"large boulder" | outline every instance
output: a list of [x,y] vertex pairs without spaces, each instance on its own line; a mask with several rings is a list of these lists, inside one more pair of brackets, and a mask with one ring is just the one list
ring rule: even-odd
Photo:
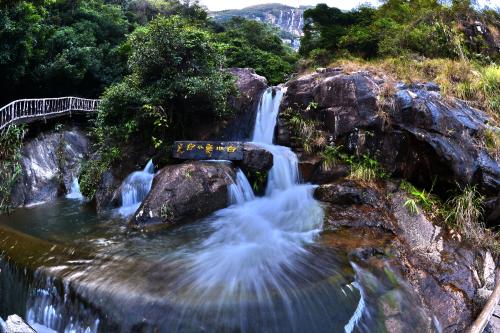
[[[490,120],[487,115],[479,110],[472,108],[462,101],[443,98],[435,84],[393,84],[368,72],[359,72],[347,74],[337,69],[321,71],[294,79],[286,84],[287,89],[282,104],[282,109],[291,108],[307,119],[315,120],[319,126],[336,145],[341,145],[352,154],[368,154],[377,158],[392,175],[406,178],[419,185],[427,185],[436,182],[436,188],[444,192],[458,185],[477,184],[482,192],[489,196],[496,196],[500,188],[500,167],[484,147],[479,144],[482,140],[482,133],[488,128]],[[287,145],[289,136],[285,122],[280,119],[278,131],[278,143]]]
[[183,164],[168,166],[159,171],[155,178],[150,192],[130,222],[133,227],[170,226],[184,222],[196,220],[228,206],[229,202],[228,186],[234,182],[235,174],[233,167],[228,163],[194,162],[187,162]]
[[79,176],[81,164],[89,151],[89,141],[86,135],[76,128],[69,130],[65,130],[60,132],[42,133],[37,137],[29,141],[23,146],[21,154],[22,156],[22,175],[12,192],[13,207],[28,205],[39,202],[49,201],[54,199],[61,194],[66,193],[70,190],[73,180]]
[[394,235],[390,252],[395,255],[396,266],[400,267],[401,272],[418,293],[429,310],[436,318],[443,332],[463,332],[473,319],[479,309],[477,304],[483,289],[492,288],[495,264],[490,254],[483,250],[471,248],[447,235],[443,229],[435,224],[421,209],[417,215],[404,206],[409,197],[396,183],[389,181],[373,184],[357,181],[345,180],[318,187],[314,196],[324,203],[326,214],[324,230],[336,230],[340,227],[361,228],[376,228]]
[[316,188],[314,195],[316,199],[322,201],[340,205],[359,205],[363,204],[375,206],[380,202],[380,197],[377,190],[369,186],[365,186],[360,182],[352,180],[346,180],[335,183],[322,185]]
[[257,145],[249,143],[245,143],[243,149],[243,160],[238,164],[243,170],[252,172],[261,171],[267,171],[271,169],[273,165],[273,157],[272,153],[265,149]]
[[257,106],[263,93],[268,86],[266,78],[256,74],[254,70],[250,68],[232,68],[228,71],[235,76],[236,80],[237,95],[229,98],[229,103],[235,114],[229,119],[225,121],[219,121],[214,125],[215,129],[211,135],[206,138],[230,141],[235,140],[243,141],[251,138],[255,122]]

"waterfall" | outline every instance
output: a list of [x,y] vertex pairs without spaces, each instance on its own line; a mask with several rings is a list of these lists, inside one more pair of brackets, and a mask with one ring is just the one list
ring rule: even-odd
[[154,166],[152,160],[150,160],[142,171],[134,172],[127,177],[122,184],[121,191],[122,206],[118,210],[119,214],[124,217],[128,217],[135,213],[148,194],[150,192],[154,176]]
[[[291,275],[299,279],[306,279],[300,267],[306,253],[305,245],[312,244],[321,231],[323,220],[323,211],[320,205],[313,197],[314,186],[299,183],[298,160],[295,154],[288,148],[272,144],[278,113],[283,93],[279,88],[269,88],[262,97],[259,107],[253,137],[253,141],[270,151],[274,157],[274,164],[269,173],[269,178],[265,197],[255,198],[249,184],[242,172],[238,171],[236,184],[229,189],[233,205],[216,213],[212,223],[214,231],[201,245],[199,249],[190,255],[186,264],[188,271],[178,283],[179,288],[188,290],[185,302],[191,304],[196,303],[203,317],[203,309],[207,308],[216,299],[221,308],[216,320],[220,322],[234,322],[240,331],[248,331],[255,324],[247,322],[251,315],[243,305],[248,297],[256,298],[260,310],[254,310],[266,313],[266,306],[279,302],[275,310],[288,318],[295,316],[289,291],[298,289]],[[242,302],[242,308],[224,307],[235,302]]]
[[253,137],[253,141],[256,142],[268,144],[272,144],[280,105],[283,94],[282,89],[268,88],[263,95],[259,104],[257,114]]
[[255,199],[255,196],[251,186],[248,180],[242,171],[239,168],[236,175],[236,182],[230,185],[229,186],[229,204],[241,204],[247,201],[251,201],[251,200]]
[[70,190],[66,196],[66,198],[71,199],[79,200],[83,200],[84,198],[80,190],[80,186],[78,180],[79,179],[75,177],[72,182]]
[[[57,332],[72,333],[89,333],[98,332],[100,322],[98,318],[75,300],[76,304],[67,301],[72,297],[67,283],[62,286],[64,294],[60,295],[56,284],[53,278],[49,277],[45,278],[41,271],[35,272],[35,282],[42,284],[32,291],[27,304],[26,321],[39,333],[53,333]],[[72,313],[72,316],[68,316],[67,313]]]
[[344,327],[345,333],[351,333],[355,330],[354,329],[361,319],[365,311],[366,306],[365,303],[365,297],[364,292],[362,288],[359,283],[355,282],[354,282],[349,286],[348,287],[352,289],[352,287],[356,288],[360,293],[360,299],[357,307],[353,315],[349,321]]

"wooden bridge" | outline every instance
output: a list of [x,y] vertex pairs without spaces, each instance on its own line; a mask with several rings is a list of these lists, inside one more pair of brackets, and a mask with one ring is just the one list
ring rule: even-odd
[[0,131],[13,124],[27,123],[39,120],[62,116],[76,112],[80,113],[82,112],[87,113],[96,112],[101,100],[79,98],[77,97],[59,97],[61,98],[27,99],[17,100],[10,103],[0,109]]

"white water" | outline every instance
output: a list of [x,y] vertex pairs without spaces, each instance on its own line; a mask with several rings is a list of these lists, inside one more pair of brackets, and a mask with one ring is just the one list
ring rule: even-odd
[[70,190],[66,196],[66,198],[70,199],[79,200],[83,200],[84,198],[80,190],[80,186],[78,180],[79,179],[75,177],[73,180]]
[[354,329],[361,319],[365,311],[366,306],[364,298],[366,297],[362,288],[359,283],[355,282],[354,282],[348,287],[352,289],[352,287],[356,288],[360,293],[360,299],[357,307],[353,315],[349,321],[345,326],[344,329],[346,333],[351,333],[355,330]]
[[142,171],[134,172],[127,177],[122,184],[121,194],[122,206],[118,210],[119,214],[124,217],[128,217],[135,213],[148,194],[150,192],[154,176],[154,166],[151,159]]
[[258,108],[256,120],[253,137],[253,141],[256,142],[268,144],[272,144],[280,105],[283,95],[283,91],[280,89],[272,88],[268,88],[262,97]]
[[236,176],[236,182],[229,186],[229,202],[232,206],[232,204],[242,204],[245,202],[250,201],[256,199],[251,186],[248,180],[242,171],[238,169]]
[[[215,231],[202,243],[200,249],[189,255],[188,262],[189,270],[179,285],[190,290],[190,296],[196,299],[198,306],[203,307],[216,301],[221,308],[235,302],[243,304],[248,297],[256,298],[259,304],[271,304],[277,296],[289,319],[294,316],[289,291],[295,288],[289,273],[297,272],[301,255],[307,252],[305,246],[313,243],[321,229],[323,221],[323,211],[319,204],[312,196],[313,186],[299,184],[298,160],[290,148],[272,145],[276,122],[283,91],[270,87],[263,96],[258,111],[253,140],[273,153],[275,163],[270,171],[265,197],[255,198],[248,181],[242,172],[238,172],[237,185],[230,188],[233,205],[216,213],[212,226]],[[240,320],[243,327],[249,318],[244,311],[230,315],[221,310],[220,321]]]

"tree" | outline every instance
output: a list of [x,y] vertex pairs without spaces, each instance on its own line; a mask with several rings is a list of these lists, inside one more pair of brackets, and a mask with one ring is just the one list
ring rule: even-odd
[[[145,130],[159,140],[170,140],[176,135],[182,135],[183,128],[189,127],[190,123],[225,116],[231,112],[227,104],[227,97],[234,91],[233,77],[222,69],[223,59],[220,54],[220,45],[215,42],[211,33],[204,29],[193,25],[191,21],[179,16],[171,17],[158,17],[146,26],[136,30],[129,39],[132,52],[129,59],[130,74],[121,82],[107,89],[103,96],[103,105],[99,117],[99,126],[103,128],[111,126],[118,132],[107,131],[110,135],[115,134],[118,141],[130,134],[122,131],[127,130],[132,126],[121,126],[118,124],[133,123],[138,125],[133,127]],[[168,125],[169,131],[164,132]]]
[[292,49],[284,44],[279,36],[278,30],[266,24],[255,21],[249,20],[240,17],[236,17],[226,22],[222,26],[222,31],[216,36],[219,41],[225,45],[223,52],[226,58],[226,64],[230,67],[250,67],[255,69],[258,74],[266,77],[271,84],[278,84],[284,82],[293,71],[297,60],[296,55]]

